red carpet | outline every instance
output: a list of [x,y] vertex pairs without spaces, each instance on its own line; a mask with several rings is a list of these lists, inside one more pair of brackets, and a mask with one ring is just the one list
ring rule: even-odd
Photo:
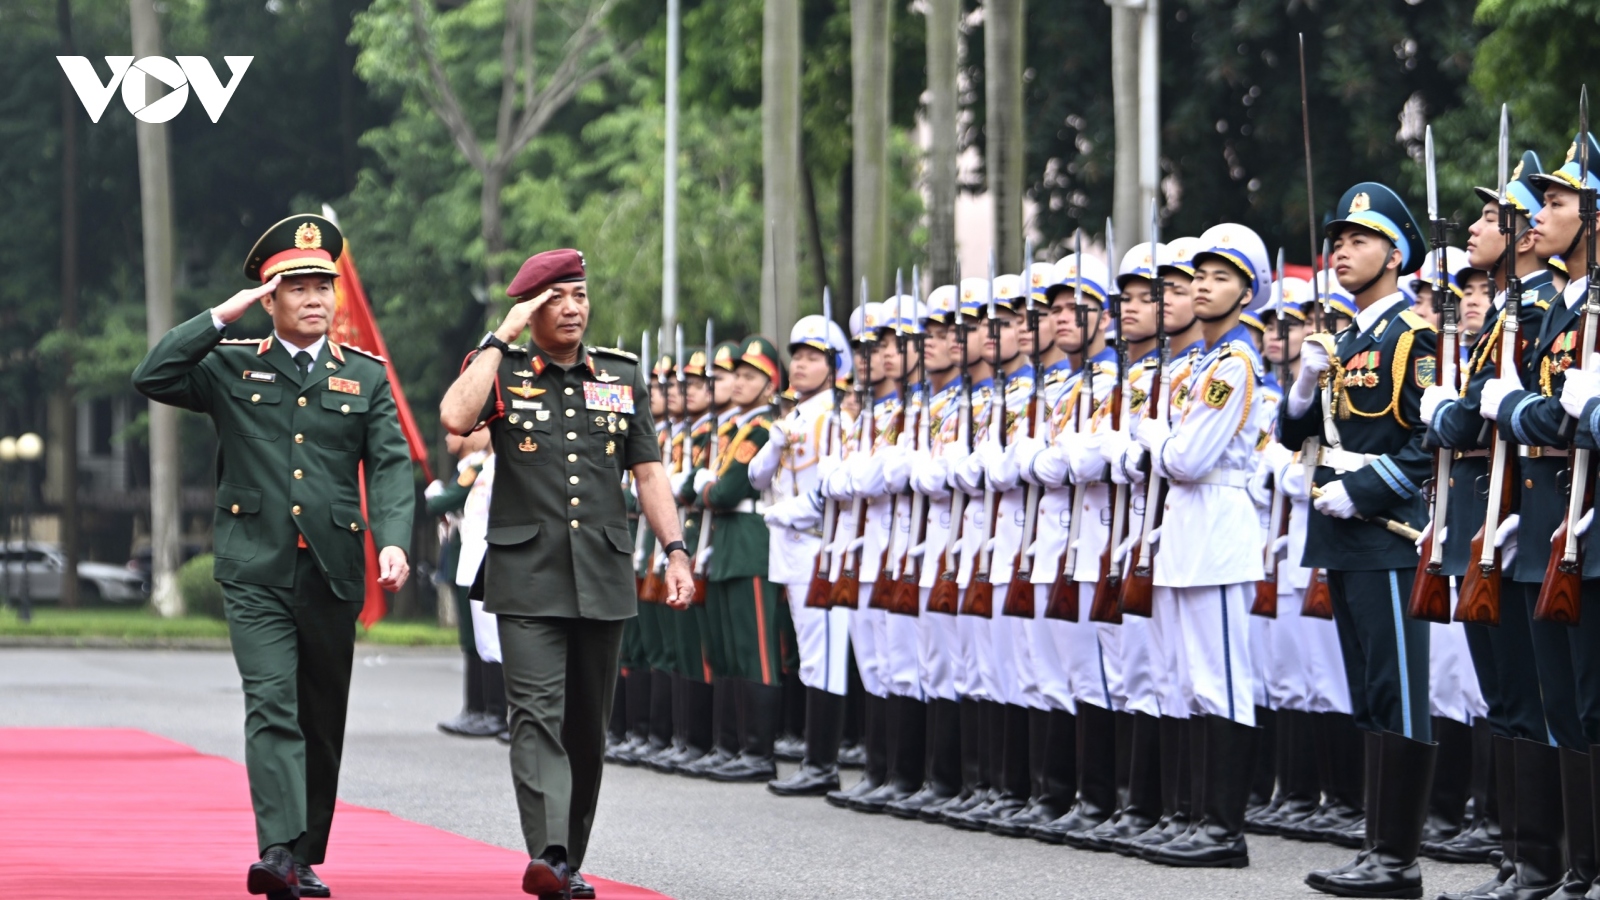
[[[256,845],[246,775],[241,765],[141,731],[120,729],[0,729],[0,881],[6,897],[46,900],[112,897],[205,898],[247,897],[243,882]],[[339,900],[526,898],[519,890],[525,855],[395,817],[386,812],[340,803],[327,863],[317,869]],[[592,877],[600,900],[666,900],[662,894]]]

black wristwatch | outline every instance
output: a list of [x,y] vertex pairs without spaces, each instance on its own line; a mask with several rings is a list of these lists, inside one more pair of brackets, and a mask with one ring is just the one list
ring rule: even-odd
[[494,347],[504,354],[509,354],[511,349],[507,343],[499,338],[495,333],[491,331],[484,336],[477,349],[482,350],[490,347]]
[[675,551],[680,551],[684,552],[686,557],[689,557],[689,552],[683,540],[675,540],[663,546],[663,555],[669,555]]

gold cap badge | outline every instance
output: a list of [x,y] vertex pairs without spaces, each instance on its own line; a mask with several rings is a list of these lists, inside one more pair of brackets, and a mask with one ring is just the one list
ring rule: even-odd
[[1370,197],[1366,192],[1360,192],[1352,200],[1347,214],[1354,214],[1360,212],[1366,211],[1370,209]]
[[296,229],[294,238],[295,248],[303,250],[312,249],[320,249],[322,245],[322,235],[320,230],[314,223],[304,222]]

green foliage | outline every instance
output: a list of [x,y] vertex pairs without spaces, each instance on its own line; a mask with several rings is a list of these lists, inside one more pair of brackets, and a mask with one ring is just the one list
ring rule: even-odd
[[180,567],[177,574],[178,587],[187,615],[224,619],[223,593],[220,585],[213,577],[214,557],[210,554],[201,554],[192,558]]

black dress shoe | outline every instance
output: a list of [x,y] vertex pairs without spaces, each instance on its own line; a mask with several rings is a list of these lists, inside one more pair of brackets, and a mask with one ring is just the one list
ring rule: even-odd
[[299,896],[303,898],[327,898],[331,896],[331,890],[326,884],[322,882],[310,866],[296,863],[295,871],[299,887]]
[[767,787],[769,791],[780,796],[822,796],[840,788],[839,774],[836,768],[828,769],[803,763],[793,774],[785,778],[769,781]]
[[724,764],[710,769],[705,773],[705,777],[713,781],[734,783],[751,782],[769,782],[776,778],[777,773],[776,764],[771,757],[760,757],[742,753]]
[[1025,800],[1011,795],[1001,795],[989,803],[984,804],[965,813],[947,815],[944,823],[960,830],[985,831],[991,822],[1001,820],[1017,813],[1025,806]]
[[266,895],[272,900],[292,900],[298,896],[298,882],[293,857],[289,850],[282,846],[272,846],[264,853],[260,860],[250,866],[247,875],[247,890],[250,894]]
[[437,726],[441,732],[457,736],[479,738],[492,737],[505,727],[505,721],[482,712],[464,711],[453,719],[439,722]]
[[568,864],[564,862],[552,863],[541,858],[530,861],[525,871],[522,882],[522,889],[525,893],[537,896],[543,900],[570,900],[570,870]]
[[737,755],[723,748],[717,748],[713,752],[705,754],[693,762],[679,768],[677,774],[695,778],[703,778],[708,776],[709,772],[734,760]]
[[904,819],[918,819],[924,810],[952,800],[955,795],[944,791],[931,784],[926,784],[916,793],[906,798],[886,804],[885,811],[890,815]]
[[595,889],[585,881],[578,871],[571,871],[569,883],[570,895],[574,900],[595,900]]
[[1497,826],[1493,826],[1485,817],[1480,817],[1450,840],[1436,842],[1424,841],[1421,847],[1422,855],[1439,861],[1461,863],[1481,863],[1490,862],[1492,854],[1501,849],[1501,837]]

